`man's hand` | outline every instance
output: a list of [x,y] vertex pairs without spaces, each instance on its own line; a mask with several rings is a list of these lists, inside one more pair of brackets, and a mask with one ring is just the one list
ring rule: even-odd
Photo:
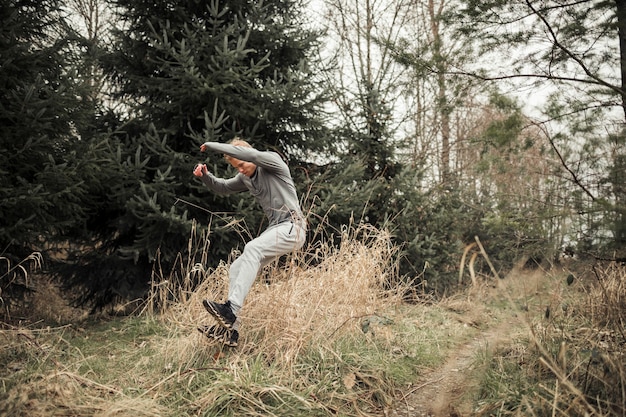
[[207,150],[207,146],[204,144],[202,144],[200,148],[201,153],[202,152],[205,152]]
[[208,170],[206,164],[200,164],[200,163],[196,165],[193,172],[194,176],[198,177],[202,177],[205,173],[208,173]]

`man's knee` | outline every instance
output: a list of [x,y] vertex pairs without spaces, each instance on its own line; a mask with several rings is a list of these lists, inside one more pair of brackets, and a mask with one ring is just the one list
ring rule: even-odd
[[242,259],[255,262],[261,263],[264,256],[262,246],[257,242],[253,241],[248,242],[245,246],[242,254],[239,259]]

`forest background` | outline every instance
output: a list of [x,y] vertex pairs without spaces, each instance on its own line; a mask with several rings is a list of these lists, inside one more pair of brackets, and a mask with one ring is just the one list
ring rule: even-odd
[[[565,255],[623,260],[626,235],[626,156],[624,124],[626,113],[626,5],[622,0],[565,2],[485,1],[327,0],[313,4],[289,0],[246,1],[40,0],[2,0],[0,8],[0,242],[3,314],[10,319],[11,301],[30,291],[27,267],[37,265],[69,289],[76,304],[96,310],[117,300],[141,298],[153,283],[190,255],[189,235],[210,241],[206,263],[215,266],[264,227],[262,213],[247,196],[218,196],[207,191],[191,174],[194,164],[205,160],[219,177],[233,174],[219,155],[200,155],[199,144],[243,136],[259,149],[277,150],[290,164],[310,226],[309,248],[339,241],[349,226],[364,223],[389,231],[400,250],[397,279],[421,291],[440,296],[458,283],[461,256],[479,243],[487,247],[495,270],[506,271],[517,261],[535,265]],[[480,257],[476,268],[487,268]]]

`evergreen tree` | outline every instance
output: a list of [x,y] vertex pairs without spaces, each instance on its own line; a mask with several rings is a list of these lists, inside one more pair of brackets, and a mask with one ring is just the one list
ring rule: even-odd
[[89,93],[77,79],[73,66],[77,56],[80,40],[68,33],[59,6],[59,1],[52,0],[34,1],[3,1],[0,7],[0,255],[21,257],[33,250],[42,250],[56,240],[67,238],[67,234],[82,227],[88,215],[83,203],[88,191],[81,173],[93,169],[93,163],[83,157],[89,152],[87,144],[81,141],[80,133],[90,121],[93,108]]
[[[101,63],[114,86],[115,99],[125,105],[108,140],[109,154],[106,171],[123,173],[120,178],[110,180],[106,192],[110,199],[91,214],[90,222],[104,238],[104,244],[90,254],[91,262],[83,263],[92,273],[90,291],[92,295],[112,294],[109,289],[125,282],[132,287],[150,278],[149,270],[158,252],[160,265],[167,271],[185,249],[193,218],[205,225],[211,222],[214,259],[227,257],[230,250],[243,242],[234,231],[221,228],[233,217],[246,219],[250,234],[263,227],[263,214],[252,206],[253,200],[240,196],[219,196],[208,192],[192,174],[194,164],[207,157],[198,151],[204,141],[226,141],[239,134],[260,149],[274,149],[289,159],[292,169],[311,151],[320,151],[329,145],[320,139],[321,125],[316,115],[321,102],[309,56],[315,46],[317,34],[305,29],[300,18],[300,4],[291,0],[274,0],[265,2],[167,1],[115,0],[114,4],[120,12],[120,29],[115,34],[115,47]],[[208,155],[208,166],[216,175],[228,177],[234,174],[220,155]]]
[[369,222],[378,227],[382,227],[385,222],[395,216],[390,210],[389,204],[396,189],[392,186],[393,180],[400,170],[400,166],[394,154],[394,144],[392,130],[389,125],[391,119],[391,111],[382,98],[382,94],[370,83],[367,83],[360,98],[361,105],[358,109],[358,115],[355,119],[361,121],[355,130],[347,126],[345,132],[350,160],[364,165],[363,175],[358,181],[359,186],[368,191],[368,200],[362,205],[364,218]]

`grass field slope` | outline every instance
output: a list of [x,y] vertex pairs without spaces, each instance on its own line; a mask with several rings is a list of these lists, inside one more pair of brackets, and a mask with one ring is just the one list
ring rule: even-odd
[[[305,264],[296,256],[280,266],[268,267],[256,282],[242,311],[239,347],[231,350],[211,341],[197,331],[198,325],[214,323],[202,306],[202,298],[223,300],[227,289],[227,261],[211,269],[192,259],[167,276],[156,276],[149,302],[136,315],[96,320],[75,314],[51,323],[3,324],[0,334],[0,416],[396,416],[467,416],[472,415],[601,416],[624,415],[626,409],[624,358],[625,267],[615,264],[589,264],[571,268],[515,270],[500,280],[485,276],[475,285],[438,301],[418,294],[411,303],[405,302],[406,289],[397,285],[394,268],[395,251],[387,234],[366,228],[345,237],[337,247],[317,247],[312,262]],[[193,288],[190,283],[200,276],[201,286]]]

